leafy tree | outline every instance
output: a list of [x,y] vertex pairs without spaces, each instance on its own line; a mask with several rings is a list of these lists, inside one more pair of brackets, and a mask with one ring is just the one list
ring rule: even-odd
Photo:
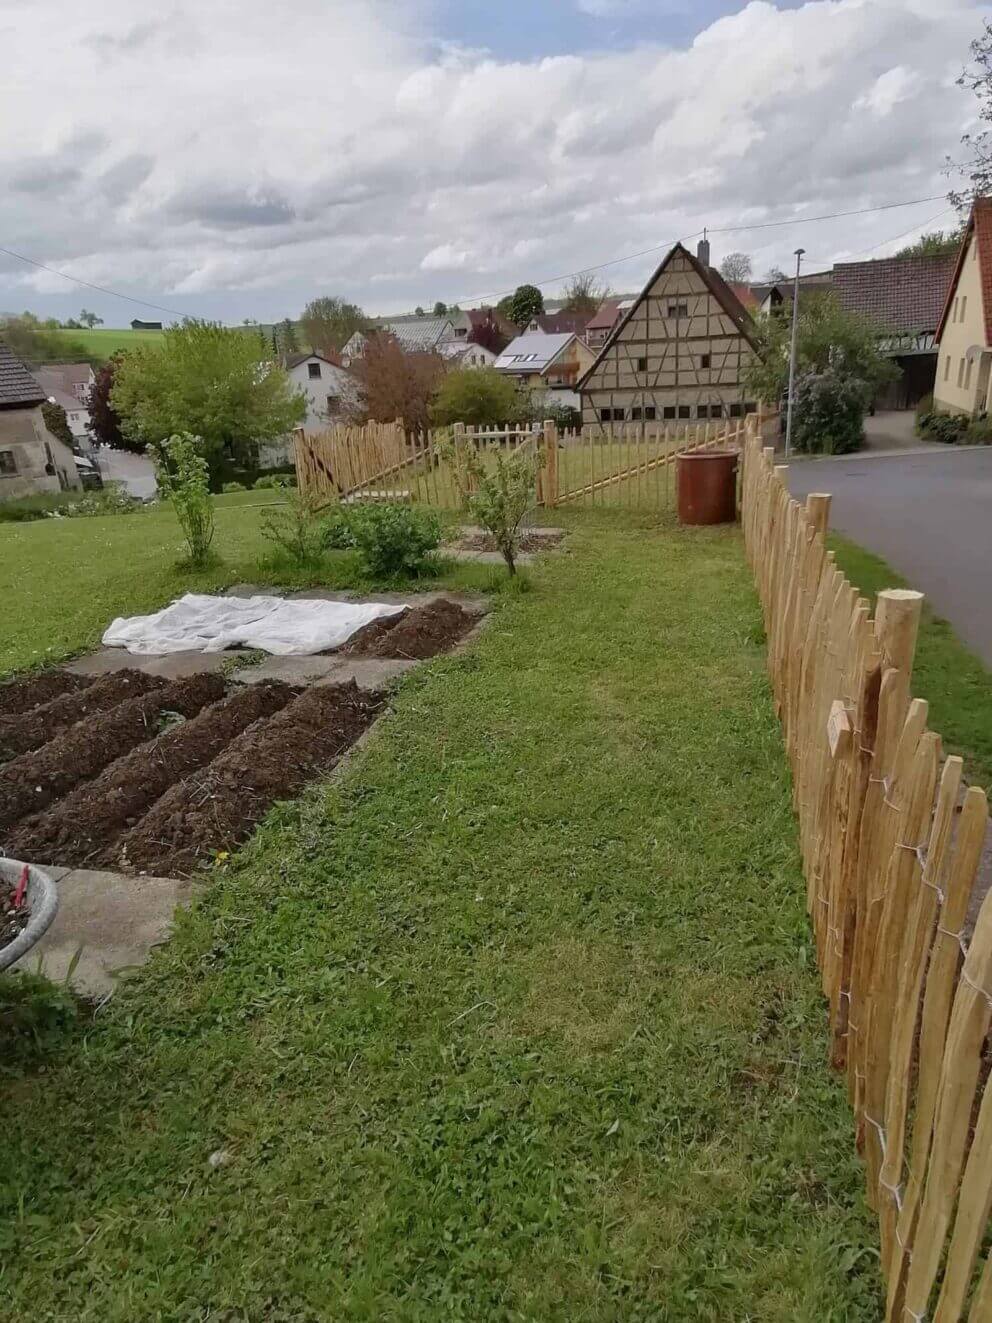
[[98,325],[103,325],[103,319],[93,313],[88,311],[84,308],[81,312],[78,320],[82,325],[91,329]]
[[0,336],[16,356],[26,363],[36,365],[54,361],[93,361],[93,357],[85,345],[80,341],[69,339],[45,327],[31,313],[16,317],[8,317],[0,323]]
[[172,502],[189,549],[189,563],[195,567],[202,567],[207,561],[214,530],[214,509],[209,484],[209,468],[202,439],[186,432],[156,441],[152,447],[159,490]]
[[935,256],[950,255],[957,254],[962,238],[962,229],[949,231],[935,231],[922,234],[913,244],[908,245],[897,252],[896,257]]
[[609,288],[602,284],[593,273],[582,273],[571,278],[564,288],[564,296],[563,311],[586,314],[591,317],[597,312],[603,300],[609,296]]
[[859,449],[863,438],[863,420],[873,392],[867,383],[851,374],[840,353],[835,353],[827,367],[821,371],[809,371],[797,376],[794,395],[793,446],[800,453],[844,454]]
[[93,384],[90,389],[87,405],[89,412],[88,430],[96,442],[113,448],[143,452],[146,446],[143,441],[133,441],[122,434],[119,416],[111,403],[110,397],[114,382],[116,370],[122,355],[118,354],[113,356],[96,370]]
[[753,267],[752,261],[749,255],[740,252],[736,252],[727,255],[720,264],[720,272],[724,279],[731,283],[744,284],[750,280]]
[[368,419],[384,422],[402,418],[408,428],[423,430],[429,426],[432,402],[445,372],[445,362],[438,354],[405,351],[395,338],[387,333],[377,332],[369,336],[364,354],[351,365],[351,370],[361,383],[365,399],[364,412]]
[[764,283],[773,284],[781,284],[789,279],[785,272],[779,267],[774,265],[769,268],[764,277]]
[[46,428],[51,435],[71,448],[73,444],[73,437],[69,426],[66,412],[63,406],[51,401],[47,401],[42,404],[42,413]]
[[503,318],[508,321],[513,322],[511,311],[513,302],[515,295],[506,295],[499,300],[496,306],[496,312]]
[[68,318],[63,324],[65,329],[78,330],[83,328],[81,323],[77,320],[73,318]]
[[511,321],[519,327],[524,327],[535,317],[544,312],[544,300],[540,289],[530,283],[518,287],[510,299],[508,315]]
[[425,310],[421,305],[417,305],[415,309],[415,315],[420,316],[425,316]]
[[305,417],[305,397],[293,387],[283,368],[270,362],[260,340],[239,330],[196,319],[166,329],[159,343],[144,344],[119,359],[109,400],[120,417],[122,430],[133,442],[158,443],[175,434],[192,433],[200,439],[213,484],[219,485],[226,456],[245,466],[254,466],[258,443],[286,434]]
[[[898,376],[898,370],[882,353],[878,343],[885,328],[857,314],[843,310],[832,291],[809,290],[801,294],[798,313],[797,344],[797,375],[825,372],[831,365],[864,383],[872,396],[880,385]],[[791,316],[780,315],[759,319],[752,332],[757,342],[757,355],[743,375],[749,393],[773,405],[785,398],[788,388],[791,330]]]
[[512,378],[492,367],[477,368],[463,368],[448,372],[441,382],[430,413],[434,422],[444,426],[458,421],[473,425],[497,424],[515,420],[520,416],[521,399],[517,387]]
[[303,334],[306,341],[313,350],[325,354],[338,352],[354,333],[367,327],[369,320],[360,307],[335,296],[324,296],[310,301],[305,307],[300,319]]
[[494,453],[492,466],[487,465],[475,447],[467,444],[459,445],[450,437],[441,441],[441,456],[449,465],[464,506],[472,517],[490,533],[507,566],[509,575],[515,575],[521,524],[526,513],[535,504],[535,479],[543,463],[543,452],[518,449],[507,456],[499,450]]
[[[952,190],[949,194],[950,201],[961,210],[966,206],[972,197],[988,195],[992,190],[992,134],[988,128],[983,128],[977,133],[963,133],[961,140],[965,158],[957,168],[968,177],[969,186],[962,190]],[[972,64],[964,68],[957,81],[958,85],[973,92],[979,103],[978,118],[985,125],[992,123],[992,22],[985,19],[981,35],[970,44]]]
[[275,326],[273,333],[277,353],[284,358],[298,351],[299,345],[294,322],[290,318],[285,318]]
[[438,317],[445,316],[449,310],[445,302],[438,300],[433,306],[433,316]]

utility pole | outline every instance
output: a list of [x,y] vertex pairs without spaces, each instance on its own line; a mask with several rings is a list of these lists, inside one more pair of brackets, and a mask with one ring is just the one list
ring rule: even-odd
[[791,450],[792,422],[793,416],[793,402],[797,346],[799,290],[800,270],[801,260],[805,250],[799,247],[795,252],[796,260],[796,269],[794,285],[791,338],[788,397],[787,406],[786,439],[785,452],[786,460],[790,458]]

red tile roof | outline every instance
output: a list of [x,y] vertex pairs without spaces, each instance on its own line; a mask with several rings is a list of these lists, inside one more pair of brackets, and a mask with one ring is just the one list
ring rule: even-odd
[[992,198],[981,197],[974,200],[971,213],[954,265],[936,332],[937,341],[941,339],[967,251],[969,239],[974,232],[977,248],[977,257],[979,261],[986,345],[992,345]]
[[750,312],[757,309],[760,305],[760,300],[749,285],[738,283],[729,283],[729,287],[743,307]]
[[606,299],[601,304],[598,310],[587,323],[585,329],[590,331],[611,329],[618,316],[619,308],[619,299]]
[[539,329],[546,334],[555,334],[568,333],[581,335],[589,320],[589,314],[563,311],[546,314],[539,314],[536,319]]
[[954,255],[896,257],[857,262],[836,264],[833,269],[832,287],[840,304],[845,310],[858,313],[895,332],[931,332],[936,329],[951,281],[955,263]]

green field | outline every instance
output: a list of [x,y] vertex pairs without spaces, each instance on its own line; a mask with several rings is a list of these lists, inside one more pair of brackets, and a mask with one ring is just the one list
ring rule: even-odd
[[[678,531],[669,520],[612,511],[574,511],[566,553],[539,561],[528,592],[501,597],[493,621],[469,653],[435,660],[405,679],[388,714],[342,776],[275,810],[249,847],[212,872],[205,894],[171,940],[97,1015],[69,1030],[43,1068],[16,1069],[0,1043],[7,1126],[0,1152],[0,1318],[130,1323],[135,1319],[511,1323],[867,1323],[880,1317],[876,1230],[865,1207],[844,1082],[828,1068],[827,1026],[806,915],[786,762],[766,676],[761,619],[736,529]],[[87,640],[106,611],[160,600],[180,585],[169,565],[176,531],[161,514],[25,528],[11,572],[19,624],[8,666]],[[218,541],[230,574],[250,575],[259,540],[251,507],[241,502],[218,514]]]
[[47,333],[66,341],[70,344],[82,344],[88,356],[104,360],[121,350],[132,349],[144,344],[153,344],[162,340],[162,331],[135,331],[128,329],[97,329],[90,330],[59,330]]

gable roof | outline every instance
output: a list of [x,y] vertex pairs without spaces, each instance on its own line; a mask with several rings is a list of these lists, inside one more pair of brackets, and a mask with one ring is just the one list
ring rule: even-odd
[[968,248],[969,241],[973,234],[977,247],[977,258],[979,265],[986,344],[992,344],[992,198],[979,197],[974,199],[971,211],[954,264],[936,331],[937,342],[941,339]]
[[620,302],[616,299],[605,299],[592,317],[587,323],[585,328],[587,331],[608,330],[612,327],[620,311]]
[[938,324],[957,260],[953,254],[895,257],[858,262],[834,264],[832,286],[840,306],[899,332],[932,332]]
[[556,312],[538,314],[535,320],[540,331],[546,334],[574,333],[579,335],[586,327],[589,320],[588,314],[579,312],[561,310]]
[[474,330],[493,325],[502,334],[513,337],[519,329],[494,307],[485,307],[465,309],[465,314],[468,318],[472,329]]
[[317,351],[301,352],[290,353],[286,359],[286,369],[292,369],[311,359],[317,359],[337,368],[341,368],[341,363],[334,357]]
[[35,368],[34,373],[35,379],[43,390],[47,398],[53,401],[67,410],[77,411],[86,407],[78,399],[65,389],[64,380],[61,373],[47,366]]
[[46,398],[45,392],[23,363],[12,351],[6,343],[0,340],[0,408],[31,407],[42,404]]
[[522,334],[512,341],[496,360],[495,367],[503,371],[514,372],[543,373],[576,338],[574,332],[552,334],[536,331]]
[[671,248],[623,316],[616,324],[589,367],[576,384],[576,389],[581,390],[587,380],[610,351],[648,293],[676,255],[682,253],[688,260],[691,267],[702,280],[741,334],[753,348],[757,348],[754,324],[749,314],[719,273],[714,269],[704,264],[680,242]]

